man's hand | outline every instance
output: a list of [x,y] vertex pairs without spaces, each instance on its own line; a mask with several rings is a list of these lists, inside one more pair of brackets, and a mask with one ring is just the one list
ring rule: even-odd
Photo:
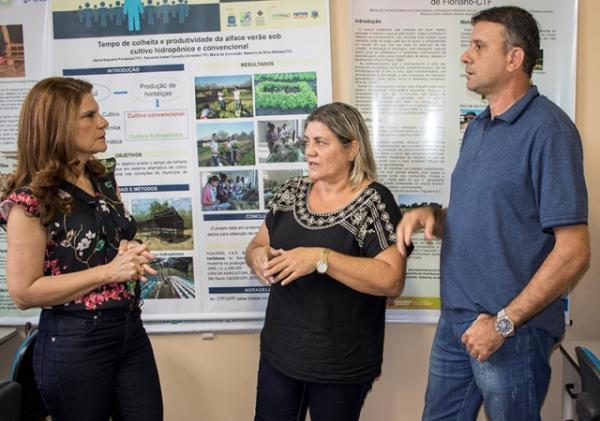
[[396,229],[397,241],[397,246],[398,250],[402,256],[407,256],[407,248],[411,245],[413,233],[420,229],[424,229],[424,233],[426,241],[430,241],[434,239],[435,217],[435,211],[430,207],[424,207],[420,208],[417,208],[405,213],[402,218]]
[[480,362],[484,362],[496,351],[504,344],[505,338],[495,330],[496,315],[480,314],[470,327],[466,330],[461,339],[462,343],[465,344],[468,353]]

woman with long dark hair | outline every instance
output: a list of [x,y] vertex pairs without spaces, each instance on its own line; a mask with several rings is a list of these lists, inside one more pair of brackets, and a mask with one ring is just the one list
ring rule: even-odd
[[155,274],[149,263],[153,257],[146,246],[135,241],[136,224],[122,204],[114,176],[114,160],[103,163],[93,155],[107,149],[105,130],[108,124],[100,113],[89,83],[77,79],[53,77],[41,81],[34,86],[26,98],[21,111],[18,138],[18,161],[16,170],[3,186],[0,208],[0,223],[6,225],[8,242],[6,270],[9,291],[16,305],[22,309],[41,307],[38,336],[34,348],[34,374],[44,402],[54,421],[69,420],[161,420],[163,409],[158,374],[150,342],[140,319],[140,282],[146,273]]

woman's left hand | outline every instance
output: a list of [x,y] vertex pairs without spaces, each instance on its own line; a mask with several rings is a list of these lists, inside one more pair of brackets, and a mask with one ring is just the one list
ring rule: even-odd
[[307,275],[315,271],[317,263],[322,253],[322,249],[318,247],[299,247],[291,250],[272,249],[272,257],[266,265],[264,274],[265,278],[269,279],[271,283],[276,283],[280,282],[282,286],[288,285],[300,277]]

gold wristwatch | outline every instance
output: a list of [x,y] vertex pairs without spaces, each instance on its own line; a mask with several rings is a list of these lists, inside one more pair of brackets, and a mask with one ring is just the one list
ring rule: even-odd
[[320,274],[324,274],[327,272],[328,268],[328,256],[330,251],[331,250],[327,248],[323,248],[321,256],[319,261],[317,262],[316,267],[316,271]]

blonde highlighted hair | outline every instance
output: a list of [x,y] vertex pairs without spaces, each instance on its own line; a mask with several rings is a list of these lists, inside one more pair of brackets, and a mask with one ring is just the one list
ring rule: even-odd
[[335,102],[318,107],[307,118],[305,122],[305,128],[311,121],[320,122],[329,128],[344,146],[349,146],[354,139],[359,143],[359,151],[351,163],[349,174],[349,179],[350,185],[354,187],[358,186],[365,180],[375,181],[377,178],[376,166],[372,151],[370,144],[368,128],[362,116],[357,109],[345,103],[339,102]]

